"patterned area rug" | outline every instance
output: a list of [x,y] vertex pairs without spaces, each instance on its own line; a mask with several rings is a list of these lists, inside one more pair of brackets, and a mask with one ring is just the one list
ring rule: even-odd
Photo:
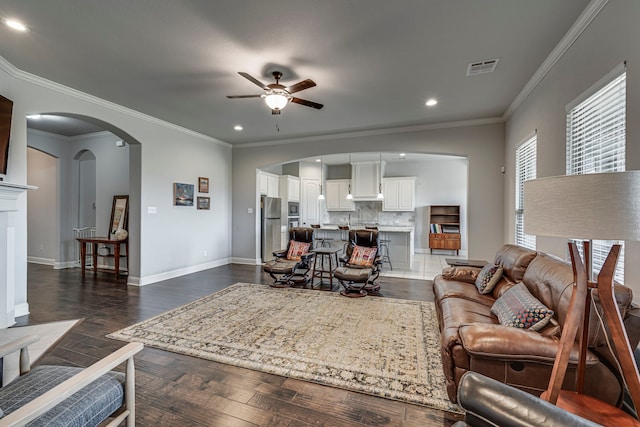
[[110,334],[108,338],[140,342],[153,347],[223,363],[427,406],[453,412],[460,412],[459,407],[449,401],[446,393],[439,346],[440,342],[434,303],[375,297],[346,298],[334,293],[297,289],[275,289],[265,285],[238,283],[225,289],[168,312]]

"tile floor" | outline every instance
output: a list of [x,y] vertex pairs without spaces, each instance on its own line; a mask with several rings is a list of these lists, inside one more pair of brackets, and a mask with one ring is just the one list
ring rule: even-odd
[[444,258],[467,258],[463,256],[448,255],[414,254],[412,261],[412,269],[408,270],[389,270],[389,265],[385,263],[382,270],[381,277],[389,277],[413,279],[427,280],[431,280],[437,275],[441,273],[442,269],[448,266]]

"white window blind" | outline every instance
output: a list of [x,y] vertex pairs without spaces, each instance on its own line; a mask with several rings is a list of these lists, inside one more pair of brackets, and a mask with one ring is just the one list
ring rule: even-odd
[[532,249],[536,249],[536,237],[532,235],[528,235],[524,233],[523,219],[524,207],[524,181],[536,178],[537,140],[537,136],[535,135],[518,147],[516,151],[516,167],[515,224],[515,244],[521,246]]
[[[568,107],[567,118],[567,175],[624,171],[625,167],[626,119],[626,72],[623,71],[601,87],[575,105]],[[594,240],[592,244],[592,255],[593,271],[598,272],[601,268],[612,244],[624,242]],[[620,282],[624,282],[624,248],[623,246],[619,259],[615,277]]]

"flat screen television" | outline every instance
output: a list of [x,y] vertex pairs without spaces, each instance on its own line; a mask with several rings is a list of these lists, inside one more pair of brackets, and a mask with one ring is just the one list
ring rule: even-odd
[[0,95],[0,176],[3,176],[7,174],[7,170],[9,149],[13,102],[10,100]]

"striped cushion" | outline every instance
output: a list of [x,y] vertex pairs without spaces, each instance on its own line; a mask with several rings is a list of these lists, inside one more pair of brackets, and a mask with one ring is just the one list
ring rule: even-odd
[[[122,405],[124,400],[124,375],[120,373],[109,372],[88,385],[31,422],[26,426],[71,426],[75,427],[96,426],[106,419]],[[0,388],[0,408],[4,411],[4,415],[8,415],[73,376],[81,372],[83,368],[60,366],[39,366],[4,387]]]

